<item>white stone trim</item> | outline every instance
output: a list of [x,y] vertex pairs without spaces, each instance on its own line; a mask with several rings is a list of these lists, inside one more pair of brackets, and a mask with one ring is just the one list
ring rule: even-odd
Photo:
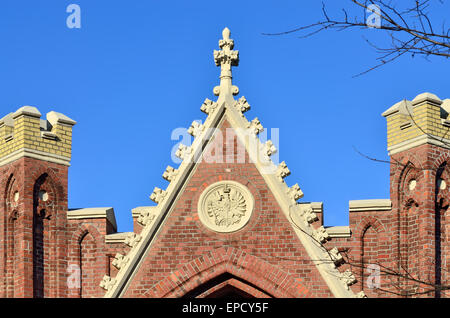
[[376,211],[388,211],[392,209],[392,203],[390,199],[372,199],[368,200],[350,200],[349,203],[349,212],[355,212]]
[[17,110],[13,115],[12,118],[15,119],[20,116],[23,115],[39,118],[41,117],[41,114],[37,108],[33,106],[23,106]]
[[50,111],[47,115],[46,114],[47,120],[53,127],[57,125],[58,124],[60,124],[68,126],[74,126],[76,123],[76,121],[72,120],[72,119],[65,115],[54,111]]
[[383,117],[387,117],[398,112],[401,114],[407,115],[412,114],[412,102],[405,99],[395,104],[388,109],[384,112],[382,114]]
[[116,243],[123,243],[125,244],[126,239],[132,232],[121,232],[119,233],[115,233],[106,235],[105,238],[105,243],[109,244]]
[[32,149],[26,148],[22,148],[15,151],[0,159],[0,167],[23,157],[27,157],[37,159],[54,163],[61,164],[66,166],[70,166],[70,158],[64,156],[53,154]]
[[397,144],[387,148],[389,156],[409,149],[415,147],[425,144],[430,144],[442,147],[446,149],[450,149],[450,139],[438,137],[433,135],[429,134],[428,135],[424,134]]
[[326,230],[331,238],[347,238],[351,237],[351,231],[349,226],[330,226],[332,227],[327,227]]
[[0,119],[0,128],[4,125],[10,127],[14,127],[14,121],[13,117],[14,113],[10,113],[4,116],[4,117]]
[[313,212],[318,213],[323,213],[323,202],[311,202],[310,205],[313,211]]
[[429,103],[438,106],[442,104],[442,100],[434,94],[427,92],[417,95],[412,101],[412,105],[414,106],[418,106],[425,103]]
[[86,208],[71,210],[67,211],[67,220],[89,219],[106,218],[113,226],[114,230],[117,230],[117,226],[113,207],[101,207],[97,208]]

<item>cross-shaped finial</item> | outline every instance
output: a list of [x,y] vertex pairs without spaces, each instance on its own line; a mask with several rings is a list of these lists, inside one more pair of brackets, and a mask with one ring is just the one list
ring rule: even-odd
[[223,85],[226,81],[227,86],[231,88],[231,81],[232,77],[231,66],[238,66],[239,62],[239,53],[237,50],[233,50],[234,45],[234,41],[230,37],[230,31],[227,27],[222,31],[223,39],[219,40],[219,46],[222,50],[214,50],[214,58],[216,65],[221,67],[221,73],[220,77],[221,81],[221,88]]

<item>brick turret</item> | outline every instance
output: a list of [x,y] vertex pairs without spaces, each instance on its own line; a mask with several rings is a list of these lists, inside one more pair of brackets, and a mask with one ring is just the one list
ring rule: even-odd
[[41,114],[35,107],[25,106],[15,112],[7,115],[0,120],[0,188],[1,192],[0,201],[0,244],[0,276],[3,283],[0,287],[0,297],[52,297],[65,296],[66,259],[67,191],[68,166],[70,165],[72,127],[76,122],[59,113],[49,112],[45,120],[41,119]]
[[[447,233],[450,224],[446,215],[449,195],[447,185],[450,182],[448,168],[450,157],[450,119],[449,115],[450,99],[441,101],[435,94],[424,93],[417,96],[411,101],[404,100],[396,104],[382,114],[387,118],[387,126],[388,150],[391,157],[391,198],[393,206],[394,229],[397,233],[398,240],[396,248],[398,255],[398,271],[413,276],[438,288],[441,284],[449,282],[448,270],[450,265],[449,260]],[[428,291],[430,287],[407,280],[404,284],[404,289],[408,292],[415,294]],[[438,290],[428,295],[439,297],[442,293]]]

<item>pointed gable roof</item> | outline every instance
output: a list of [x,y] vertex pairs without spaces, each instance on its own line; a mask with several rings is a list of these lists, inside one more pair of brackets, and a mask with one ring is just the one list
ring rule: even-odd
[[250,107],[244,96],[237,100],[233,97],[239,93],[237,86],[232,85],[232,76],[231,67],[238,65],[239,59],[238,51],[233,50],[234,43],[230,36],[230,30],[226,27],[223,31],[223,39],[219,41],[220,51],[214,51],[214,58],[216,65],[221,67],[220,84],[214,88],[214,94],[218,96],[217,101],[205,100],[200,109],[208,116],[203,124],[194,121],[188,131],[195,137],[191,146],[180,145],[176,154],[182,161],[178,169],[168,166],[162,177],[170,182],[166,189],[155,188],[150,198],[158,205],[154,207],[142,208],[138,222],[144,226],[141,234],[131,233],[126,237],[126,242],[131,248],[127,255],[118,254],[113,263],[119,270],[118,274],[113,278],[105,276],[100,285],[107,290],[105,297],[119,297],[123,295],[160,230],[194,171],[196,166],[201,160],[204,149],[212,138],[220,122],[226,119],[235,131],[238,139],[245,147],[250,159],[254,163],[276,200],[308,254],[311,260],[315,265],[334,296],[339,297],[356,297],[349,287],[354,281],[354,276],[348,271],[341,273],[335,266],[342,257],[335,248],[329,252],[322,244],[328,235],[323,226],[316,228],[312,225],[317,219],[310,204],[300,204],[296,201],[304,195],[297,183],[290,188],[283,179],[291,173],[283,161],[277,166],[269,157],[277,151],[270,140],[264,143],[259,139],[258,134],[264,129],[257,118],[250,121],[243,115]]

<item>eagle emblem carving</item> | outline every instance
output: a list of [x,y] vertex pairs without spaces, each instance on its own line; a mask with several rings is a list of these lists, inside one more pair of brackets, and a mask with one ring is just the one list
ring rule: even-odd
[[208,216],[214,220],[216,226],[228,228],[229,227],[240,222],[242,217],[244,216],[247,210],[247,204],[244,195],[240,191],[225,184],[224,186],[217,189],[208,196],[206,204]]

